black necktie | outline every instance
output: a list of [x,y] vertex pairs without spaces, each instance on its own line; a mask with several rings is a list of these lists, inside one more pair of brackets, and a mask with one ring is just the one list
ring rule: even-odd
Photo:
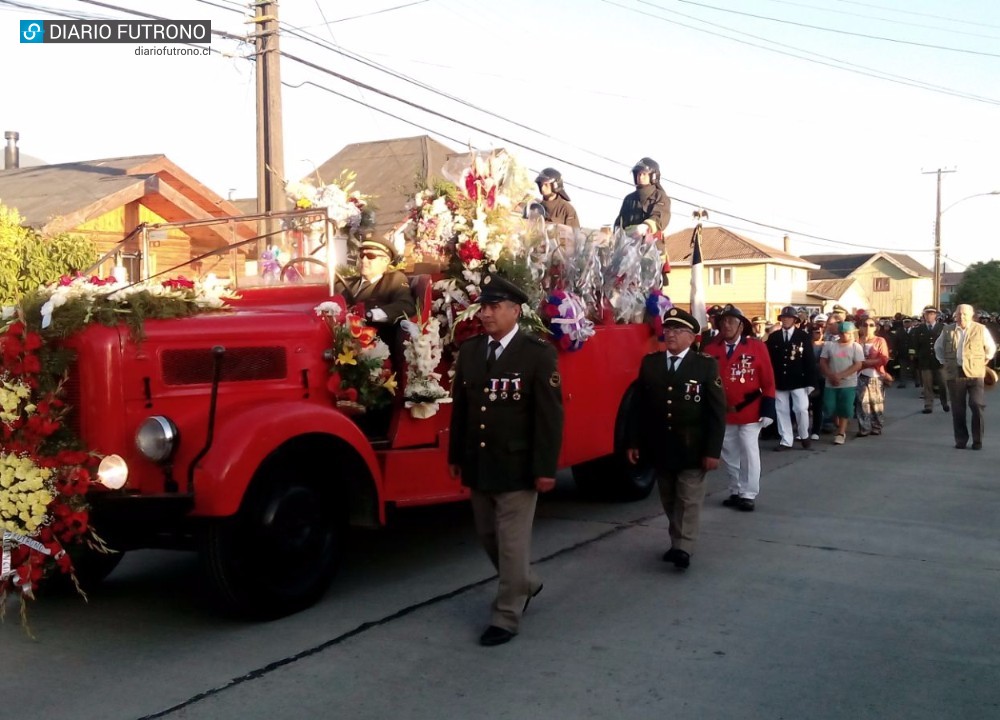
[[734,351],[735,345],[734,343],[727,343],[727,351],[726,355],[727,359],[731,358],[732,355]]
[[669,358],[670,366],[669,371],[672,373],[676,371],[677,365],[677,361],[680,359],[676,356],[672,356]]
[[491,370],[497,359],[497,351],[501,346],[500,341],[495,340],[491,340],[489,344],[489,352],[486,365],[487,373]]

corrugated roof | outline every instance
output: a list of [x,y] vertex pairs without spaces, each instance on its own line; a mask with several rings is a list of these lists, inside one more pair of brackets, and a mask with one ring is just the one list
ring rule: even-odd
[[807,294],[816,296],[831,300],[840,300],[857,280],[851,278],[844,279],[831,279],[811,280],[807,281]]
[[880,256],[884,257],[895,263],[906,272],[916,277],[933,277],[933,273],[921,264],[908,255],[883,251],[878,253],[856,254],[833,254],[804,256],[805,259],[820,266],[820,270],[812,272],[809,279],[846,278],[868,262]]
[[[810,269],[813,265],[803,258],[793,255],[742,236],[720,227],[703,227],[702,232],[701,246],[703,262],[746,261],[775,262]],[[691,241],[694,228],[690,228],[665,236],[664,241],[671,264],[690,265],[692,250]]]
[[143,174],[130,175],[129,170],[165,156],[161,155],[143,155],[12,169],[0,172],[0,201],[18,210],[28,225],[41,228],[55,218],[88,206],[114,193],[137,184],[141,186],[149,175]]
[[402,222],[407,214],[405,206],[415,193],[418,181],[430,184],[434,178],[441,178],[441,169],[454,150],[426,135],[350,144],[331,157],[303,180],[315,184],[317,173],[324,184],[339,178],[343,170],[353,170],[357,175],[355,187],[358,191],[375,196],[373,201],[376,207],[376,234],[380,235]]

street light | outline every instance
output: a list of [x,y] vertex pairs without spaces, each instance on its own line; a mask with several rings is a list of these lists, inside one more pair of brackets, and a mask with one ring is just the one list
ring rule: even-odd
[[938,308],[940,300],[941,266],[941,216],[950,209],[963,202],[972,198],[995,195],[1000,195],[1000,190],[996,190],[970,195],[954,202],[943,209],[940,206],[940,182],[938,188],[938,197],[935,227],[934,269],[933,305]]

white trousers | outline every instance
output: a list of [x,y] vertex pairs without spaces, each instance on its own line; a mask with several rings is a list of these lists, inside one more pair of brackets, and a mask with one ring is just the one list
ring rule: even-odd
[[776,390],[776,403],[777,425],[780,438],[780,444],[789,447],[794,446],[794,440],[791,413],[794,413],[798,431],[798,438],[809,438],[810,430],[808,393],[806,388],[799,388],[788,391]]
[[722,448],[721,461],[728,476],[729,494],[754,500],[759,493],[759,486],[761,471],[760,451],[758,442],[761,426],[759,422],[746,424],[727,424]]

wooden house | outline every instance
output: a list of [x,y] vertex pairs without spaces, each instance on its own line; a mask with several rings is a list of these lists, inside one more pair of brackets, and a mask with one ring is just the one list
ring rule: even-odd
[[[0,170],[0,202],[17,209],[28,225],[46,234],[69,232],[90,237],[102,254],[112,249],[140,224],[169,223],[235,216],[241,214],[237,207],[198,181],[161,154],[44,165]],[[253,236],[256,228],[251,224],[211,224],[182,231],[175,229],[151,233],[148,266],[151,274],[166,271],[204,253]],[[139,239],[134,238],[121,248],[130,279],[137,279],[142,261]],[[233,266],[230,253],[209,257],[195,269],[228,277]],[[104,274],[110,272],[110,260],[99,270]]]
[[880,317],[890,317],[898,313],[908,316],[919,316],[923,308],[933,302],[933,273],[906,254],[883,252],[872,253],[837,255],[805,255],[805,259],[820,267],[809,275],[811,280],[846,279],[856,279],[869,298],[868,309],[871,314]]
[[[704,297],[707,306],[734,304],[749,318],[758,315],[774,321],[783,306],[804,307],[808,310],[819,310],[818,301],[807,294],[807,274],[818,267],[804,259],[737,234],[722,227],[703,227],[701,243]],[[687,308],[690,295],[692,244],[693,229],[689,228],[665,237],[664,241],[672,267],[667,293],[678,306]]]

